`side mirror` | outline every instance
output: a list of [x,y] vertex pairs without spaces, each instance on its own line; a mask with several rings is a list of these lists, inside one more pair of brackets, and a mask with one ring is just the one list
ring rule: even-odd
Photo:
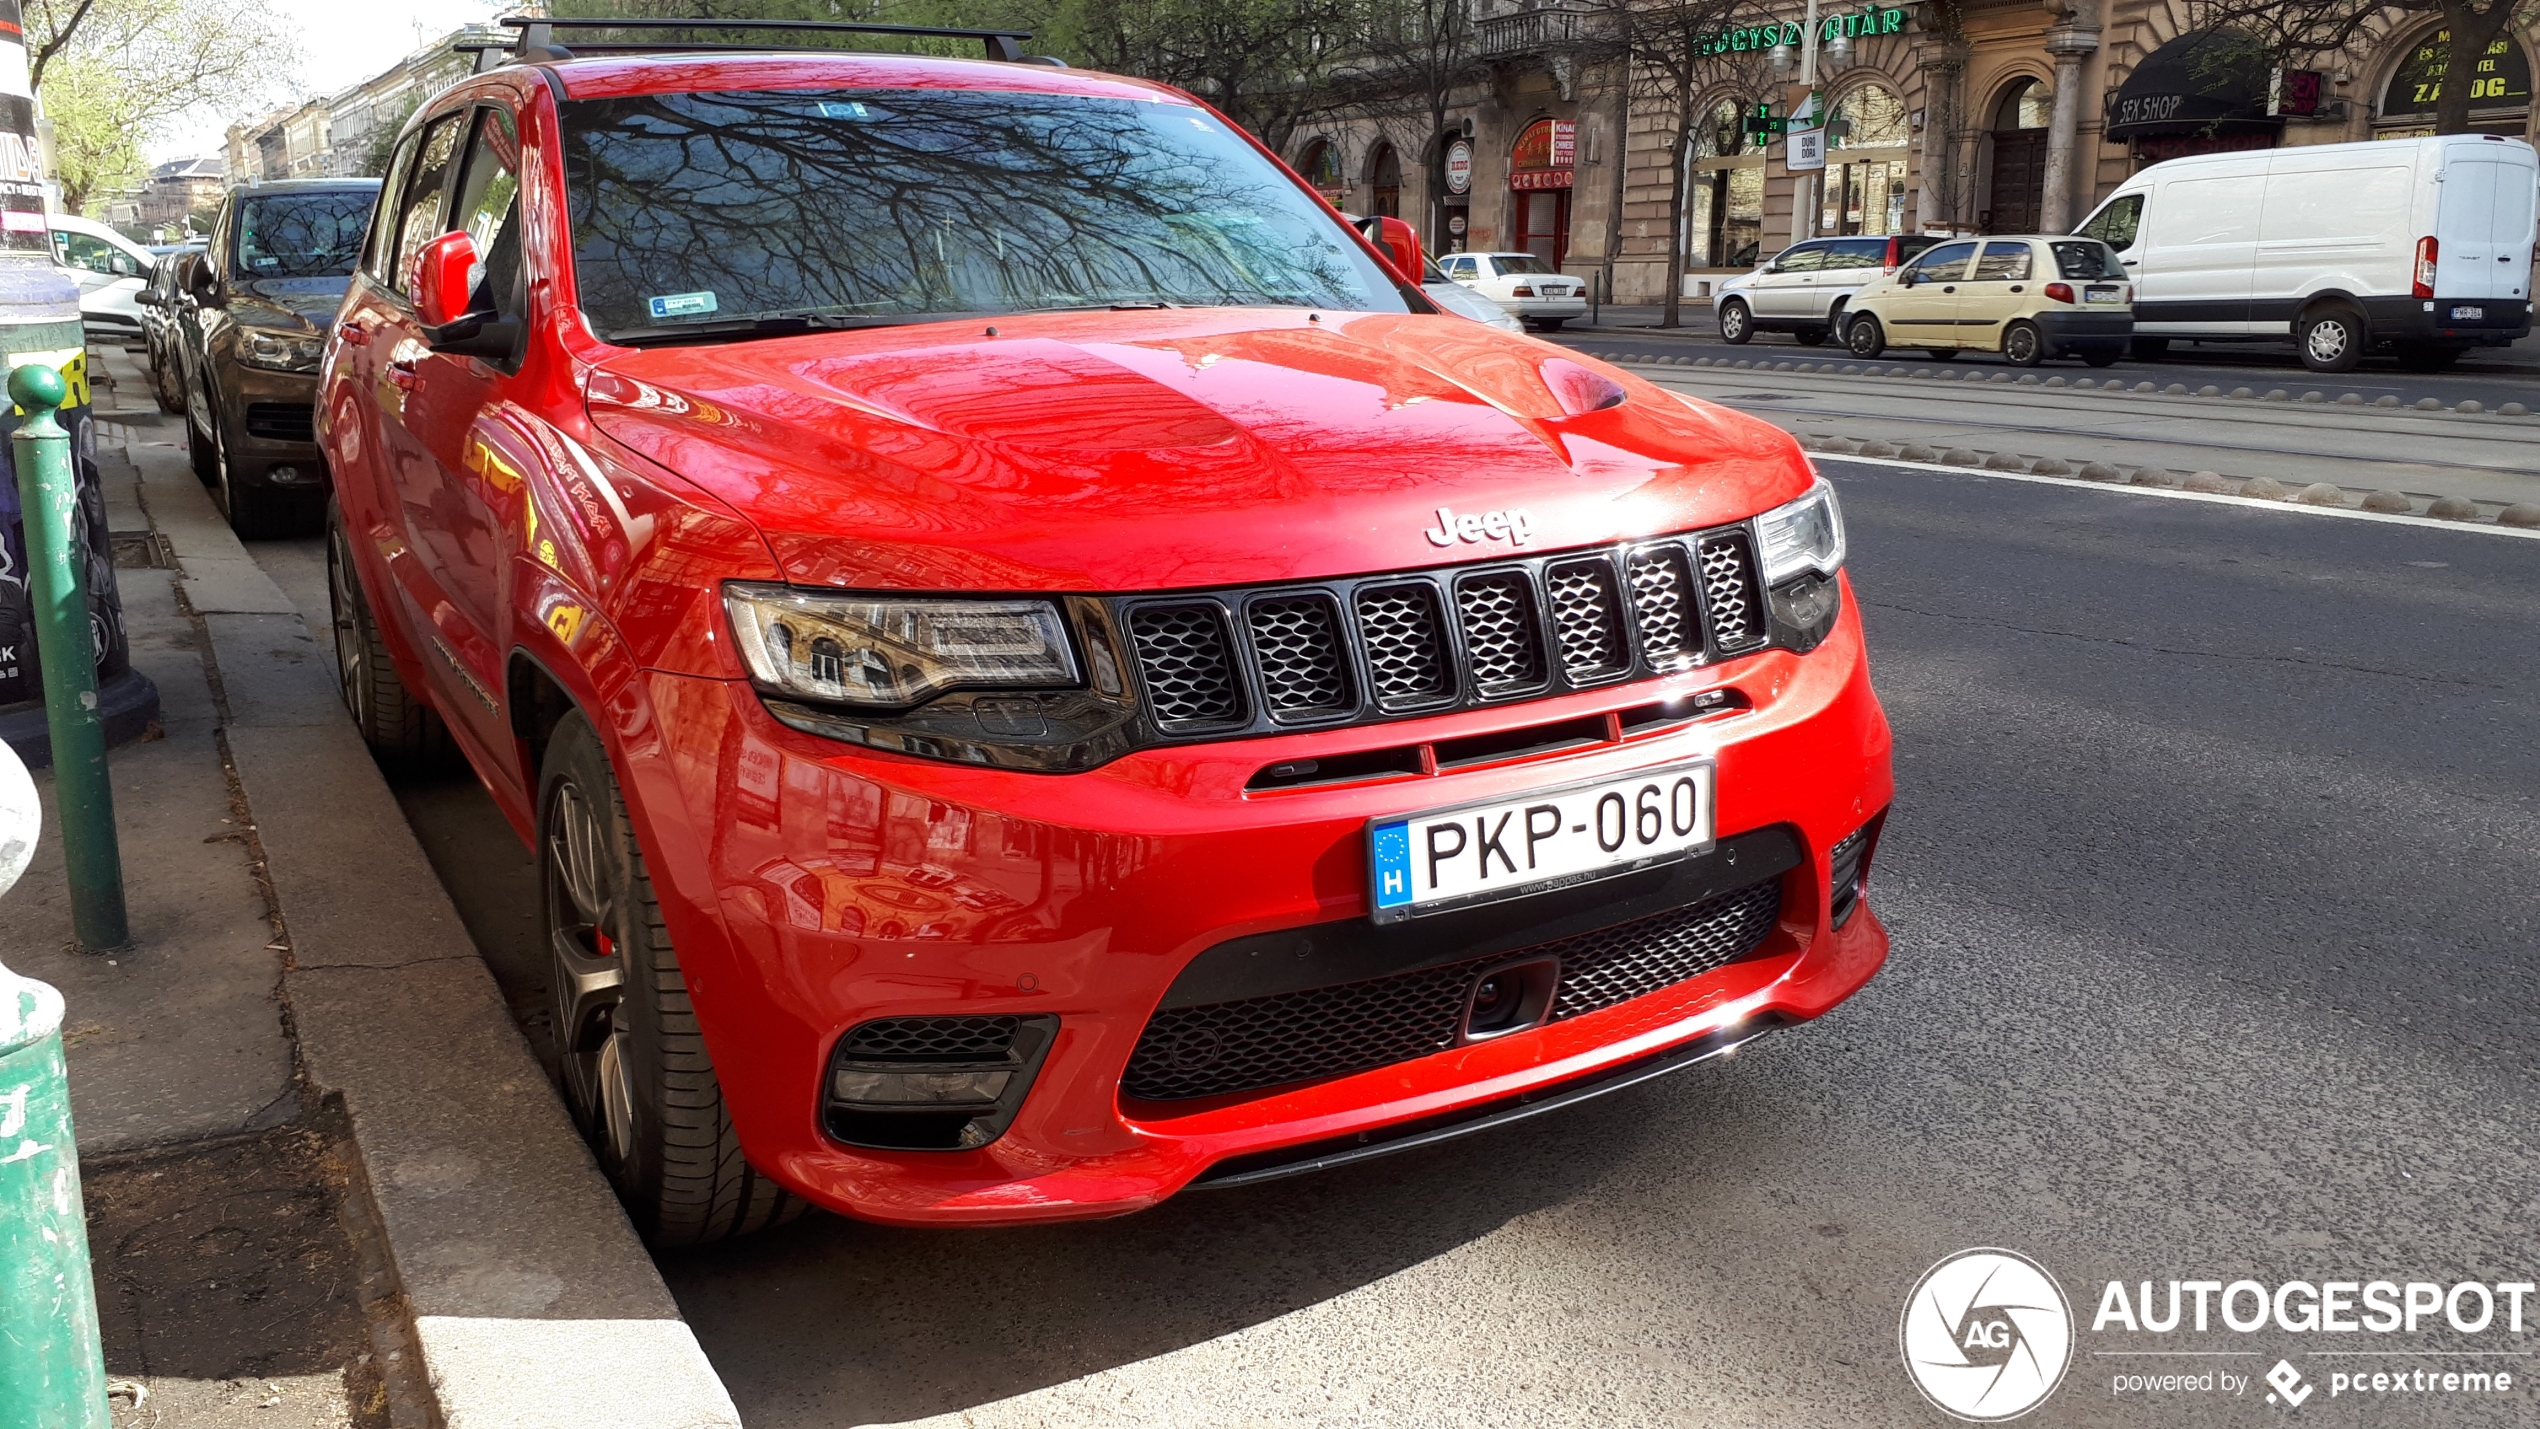
[[1378,230],[1376,240],[1380,248],[1390,254],[1397,269],[1416,285],[1427,266],[1417,230],[1404,220],[1394,217],[1380,217],[1377,221]]
[[165,299],[155,290],[145,288],[134,295],[134,302],[139,306],[157,308],[165,306]]
[[473,240],[466,233],[453,231],[427,242],[417,256],[413,292],[420,322],[431,329],[447,326],[466,314],[473,275],[479,260]]
[[186,266],[179,275],[183,291],[202,303],[215,300],[215,286],[209,265],[202,254],[189,254],[182,260]]

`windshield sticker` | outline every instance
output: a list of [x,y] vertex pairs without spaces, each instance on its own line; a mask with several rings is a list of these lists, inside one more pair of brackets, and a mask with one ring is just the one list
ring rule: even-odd
[[716,295],[712,290],[650,297],[648,301],[651,316],[656,319],[664,319],[708,315],[717,311],[718,305]]
[[863,102],[843,101],[822,101],[817,106],[819,114],[824,118],[837,119],[864,119],[870,117],[867,107]]

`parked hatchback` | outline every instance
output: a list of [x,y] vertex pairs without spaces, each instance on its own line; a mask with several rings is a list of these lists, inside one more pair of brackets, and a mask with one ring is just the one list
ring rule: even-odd
[[1967,350],[1997,352],[2013,365],[2033,366],[2049,358],[2075,355],[2094,367],[2110,366],[2122,356],[2132,335],[2131,286],[2113,252],[2096,239],[2070,237],[1999,237],[1943,243],[1930,249],[1894,275],[1866,285],[1851,302],[1845,324],[1845,345],[1856,357],[1877,357],[1888,346],[1917,347],[1942,360]]
[[317,375],[326,339],[356,260],[380,185],[377,179],[327,179],[233,187],[218,211],[204,252],[179,256],[172,296],[145,290],[141,300],[167,310],[193,465],[238,535],[251,538],[285,535],[314,526],[322,515],[328,474],[312,428]]
[[1888,940],[1861,891],[1891,787],[1888,727],[1869,683],[1835,496],[1784,432],[1543,343],[1443,314],[1242,130],[1179,90],[1059,67],[841,52],[571,58],[550,45],[564,22],[525,21],[524,55],[437,95],[407,127],[327,359],[320,433],[337,477],[328,551],[344,695],[376,748],[412,752],[446,729],[533,852],[564,1098],[642,1231],[693,1242],[769,1223],[802,1199],[890,1223],[985,1225],[1115,1215],[1198,1185],[1239,1185],[1437,1140],[1684,1066],[1845,999],[1880,966]]
[[1760,331],[1793,333],[1803,345],[1817,346],[1832,332],[1842,331],[1846,310],[1862,286],[1879,277],[1894,273],[1902,264],[1942,240],[1930,236],[1892,235],[1884,236],[1815,239],[1793,245],[1753,271],[1724,281],[1715,295],[1714,313],[1723,341],[1742,345]]

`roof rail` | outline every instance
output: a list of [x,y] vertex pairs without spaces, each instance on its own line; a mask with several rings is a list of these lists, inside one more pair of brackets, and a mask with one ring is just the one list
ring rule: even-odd
[[848,33],[975,40],[983,44],[988,60],[1022,62],[1021,42],[1031,38],[1030,31],[990,30],[869,23],[698,18],[692,19],[569,19],[508,15],[495,23],[521,31],[518,42],[506,50],[499,42],[462,43],[454,49],[475,52],[480,73],[503,62],[537,63],[567,60],[580,55],[670,54],[721,51],[759,52],[790,47],[779,44],[756,45],[704,42],[578,41],[570,48],[557,42],[556,30],[682,31],[711,30],[795,33]]

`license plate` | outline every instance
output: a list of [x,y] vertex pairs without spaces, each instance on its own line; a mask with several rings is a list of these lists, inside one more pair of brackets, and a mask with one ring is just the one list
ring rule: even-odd
[[1595,881],[1707,852],[1715,839],[1715,765],[1704,761],[1481,803],[1370,821],[1368,836],[1372,921],[1381,924]]
[[2482,306],[2456,306],[2451,308],[2450,315],[2453,320],[2483,320],[2484,311]]
[[2085,301],[2089,303],[2116,303],[2122,300],[2121,286],[2116,285],[2094,285],[2086,287],[2084,291]]

